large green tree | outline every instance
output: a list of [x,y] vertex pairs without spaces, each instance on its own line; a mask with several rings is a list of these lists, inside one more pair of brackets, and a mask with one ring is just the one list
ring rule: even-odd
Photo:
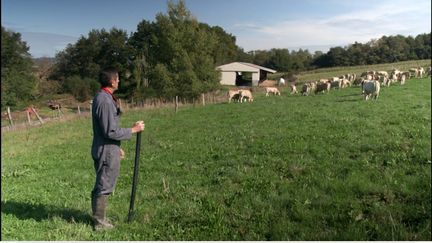
[[37,83],[37,78],[33,75],[32,68],[33,62],[29,53],[29,48],[25,42],[21,40],[21,35],[22,34],[6,30],[2,25],[1,30],[1,103],[2,109],[8,106],[14,107],[24,105],[25,102],[32,100],[35,96],[37,91],[36,87]]
[[[196,97],[201,93],[215,89],[218,85],[218,74],[215,69],[216,63],[221,63],[227,60],[234,60],[237,48],[233,42],[236,40],[217,28],[213,29],[207,25],[199,23],[191,14],[182,0],[177,3],[169,0],[167,14],[159,13],[156,17],[156,21],[152,23],[145,20],[138,24],[137,32],[133,33],[130,39],[129,43],[137,53],[142,53],[145,58],[145,62],[141,62],[141,70],[140,75],[135,71],[133,77],[139,84],[143,78],[146,80],[144,87],[138,86],[143,88],[145,94],[168,98],[170,98],[176,95],[188,98]],[[137,65],[133,65],[133,69],[137,70]],[[214,55],[222,53],[223,55]],[[222,45],[219,41],[223,41]]]
[[[110,66],[118,68],[121,76],[120,93],[126,93],[133,85],[130,80],[126,76],[128,69],[127,64],[131,62],[131,57],[134,52],[127,43],[128,39],[127,33],[123,30],[113,28],[109,31],[103,30],[94,30],[90,31],[87,37],[81,36],[79,40],[74,44],[69,44],[65,50],[57,54],[55,68],[52,75],[53,79],[59,80],[65,91],[74,94],[79,94],[71,90],[72,88],[82,90],[86,95],[73,95],[80,100],[89,99],[94,94],[99,72],[104,67]],[[70,84],[67,82],[74,82],[80,77],[79,87],[77,84]]]

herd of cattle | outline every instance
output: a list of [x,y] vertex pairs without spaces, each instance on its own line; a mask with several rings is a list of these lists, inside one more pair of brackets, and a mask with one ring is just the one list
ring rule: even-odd
[[[318,94],[319,93],[328,93],[332,88],[336,89],[340,89],[352,86],[361,86],[364,99],[367,100],[372,97],[376,100],[379,96],[381,86],[388,87],[393,83],[399,82],[401,86],[404,85],[406,80],[414,77],[419,78],[423,78],[423,76],[431,76],[432,71],[430,66],[426,72],[423,67],[409,69],[409,71],[401,71],[397,69],[393,69],[390,73],[386,71],[367,71],[362,73],[358,78],[356,74],[346,74],[339,77],[332,77],[328,79],[320,79],[317,81],[310,81],[303,84],[301,90],[302,95],[307,96],[312,93]],[[231,90],[228,92],[229,102],[233,101],[237,101],[241,103],[247,100],[251,103],[253,100],[252,89],[239,89],[237,90]],[[266,87],[266,97],[271,94],[280,95],[280,91],[275,87]],[[298,92],[295,83],[290,83],[290,94],[297,94]]]

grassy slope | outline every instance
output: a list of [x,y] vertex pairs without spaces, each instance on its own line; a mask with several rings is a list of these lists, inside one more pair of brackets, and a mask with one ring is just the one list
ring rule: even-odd
[[259,95],[254,103],[242,104],[235,103],[183,109],[175,115],[169,110],[130,112],[121,119],[125,127],[139,119],[146,120],[146,130],[143,135],[142,160],[136,207],[136,220],[129,225],[125,221],[129,204],[135,141],[123,142],[127,158],[123,161],[121,174],[115,194],[110,198],[109,215],[117,226],[115,231],[98,233],[92,232],[89,222],[90,202],[89,194],[93,183],[93,169],[89,151],[92,137],[90,120],[86,119],[46,125],[42,127],[2,134],[2,240],[288,240],[431,240],[431,84],[430,79],[410,79],[406,85],[384,88],[378,101],[366,102],[361,100],[358,88],[349,88],[326,95],[267,97]]
[[[369,65],[347,66],[343,67],[323,68],[302,72],[298,76],[299,78],[298,83],[302,83],[310,81],[317,80],[323,78],[338,77],[348,73],[354,73],[358,76],[365,71],[369,70],[382,71],[387,71],[389,72],[395,68],[396,68],[402,71],[407,71],[411,68],[422,66],[426,69],[431,66],[431,59],[427,59],[423,60],[405,61],[393,63],[377,64]],[[284,73],[276,73],[269,76],[270,79],[278,80]]]

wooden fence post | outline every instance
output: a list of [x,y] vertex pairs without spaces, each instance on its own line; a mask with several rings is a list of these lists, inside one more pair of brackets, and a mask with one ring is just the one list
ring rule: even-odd
[[178,96],[176,96],[175,99],[175,111],[177,114],[178,110]]
[[92,112],[92,105],[93,101],[90,101],[89,107],[90,115],[92,116],[93,115]]
[[77,110],[79,115],[81,114],[80,107],[78,104]]
[[205,106],[205,95],[206,94],[202,93],[202,105]]
[[63,113],[61,110],[60,106],[57,106],[58,116],[60,119],[62,117]]
[[12,128],[14,126],[11,114],[10,109],[10,107],[7,107],[7,110],[9,121]]
[[29,125],[31,125],[30,112],[27,108],[26,113],[27,113],[27,117]]
[[38,119],[41,123],[42,125],[44,123],[42,119],[33,107],[31,108],[33,112],[34,112]]

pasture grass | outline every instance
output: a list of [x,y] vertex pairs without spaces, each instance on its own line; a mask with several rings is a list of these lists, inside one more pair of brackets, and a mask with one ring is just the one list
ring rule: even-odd
[[1,167],[2,178],[1,205],[1,240],[221,240],[431,240],[431,79],[409,79],[404,86],[396,85],[382,89],[378,100],[364,101],[360,95],[360,88],[354,87],[306,97],[284,93],[280,96],[265,97],[263,93],[256,94],[254,103],[231,103],[181,108],[176,115],[171,108],[146,111],[130,111],[122,116],[122,126],[129,126],[137,120],[146,120],[146,129],[143,134],[139,182],[135,207],[136,213],[133,223],[126,223],[133,172],[135,139],[123,142],[122,146],[126,153],[116,190],[109,200],[108,215],[117,227],[113,231],[93,232],[90,221],[90,194],[94,181],[94,171],[90,151],[92,137],[91,120],[87,118],[49,124],[31,129],[13,131],[2,134]]
[[[305,71],[298,74],[298,83],[303,83],[307,82],[321,79],[325,79],[333,77],[339,77],[348,73],[354,73],[358,77],[364,72],[369,70],[382,71],[386,71],[390,73],[390,71],[396,68],[402,71],[407,71],[411,68],[424,67],[427,72],[427,68],[431,66],[431,59],[425,59],[423,60],[414,60],[391,63],[377,64],[367,65],[347,66],[327,68],[322,68],[316,69],[309,71]],[[277,80],[286,73],[279,72],[274,74],[269,75],[270,80],[271,79]]]

